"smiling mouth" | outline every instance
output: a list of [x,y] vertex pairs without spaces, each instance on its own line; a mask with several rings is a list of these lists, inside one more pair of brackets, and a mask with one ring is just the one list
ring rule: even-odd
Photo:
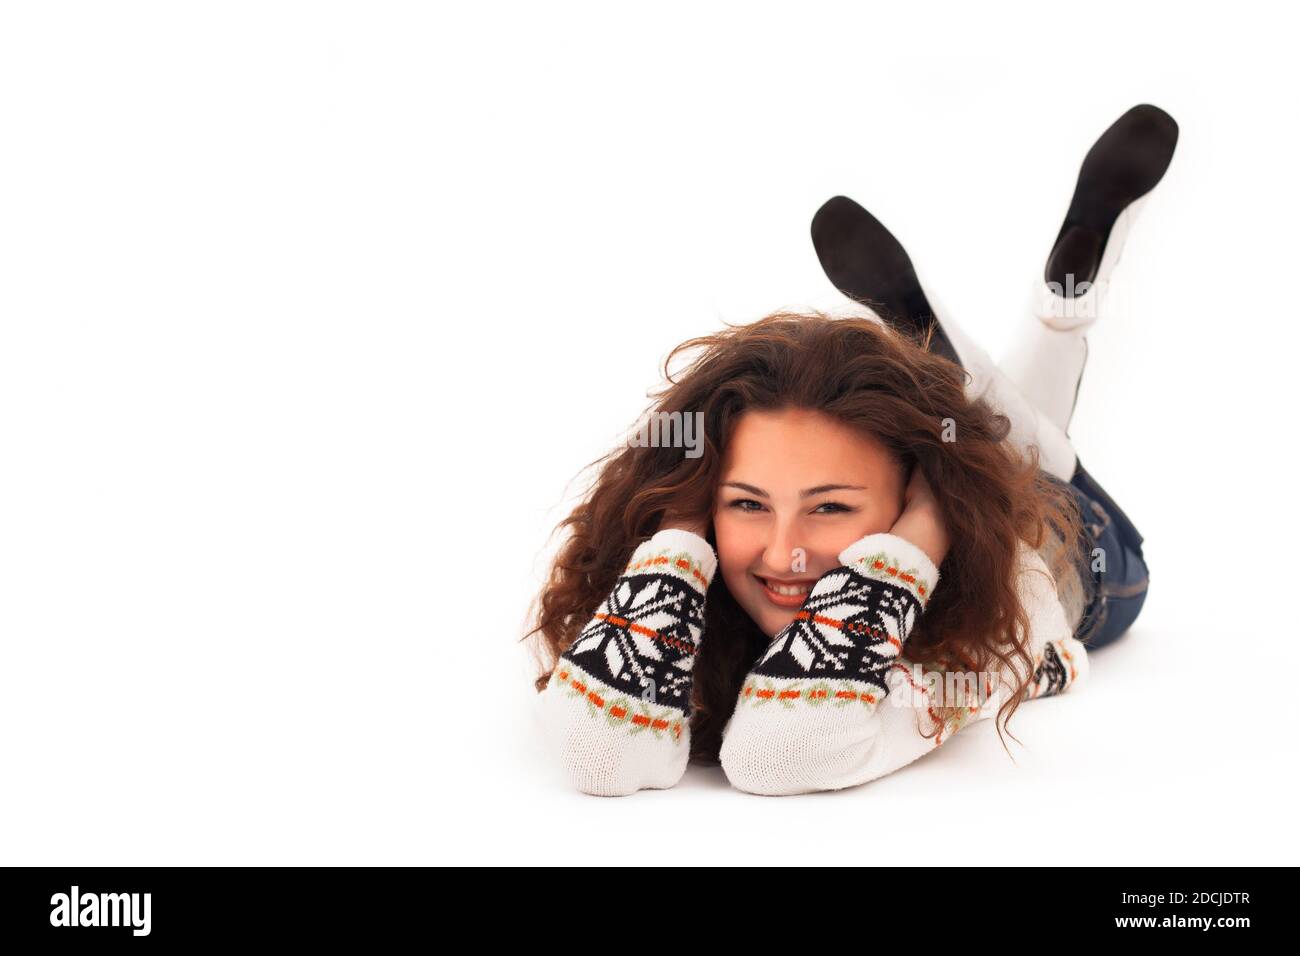
[[797,608],[801,606],[808,594],[811,587],[814,582],[810,581],[800,582],[793,584],[784,584],[766,579],[754,574],[755,579],[759,582],[765,595],[770,602],[782,608]]

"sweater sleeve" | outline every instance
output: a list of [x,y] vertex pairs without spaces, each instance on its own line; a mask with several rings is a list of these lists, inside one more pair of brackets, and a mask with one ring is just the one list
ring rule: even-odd
[[692,666],[702,637],[706,594],[718,562],[707,540],[687,530],[663,529],[637,548],[616,584],[587,625],[560,658],[542,695],[542,718],[570,782],[581,791],[597,795],[627,795],[639,789],[662,789],[674,786],[684,774],[690,753]]
[[744,680],[733,716],[725,729],[720,760],[730,783],[739,789],[757,794],[784,795],[852,787],[882,774],[890,762],[903,757],[897,745],[916,747],[903,724],[885,723],[890,674],[938,582],[939,570],[920,548],[897,535],[882,533],[866,535],[839,554],[840,566],[819,577],[792,622],[775,637]]
[[1020,599],[1030,618],[1030,647],[1035,669],[1027,692],[1027,699],[1052,696],[1067,692],[1082,683],[1087,677],[1090,665],[1084,645],[1077,640],[1060,601],[1053,576],[1042,556],[1037,551],[1021,544],[1021,568],[1018,588]]
[[[796,617],[771,643],[745,679],[734,714],[725,730],[720,760],[731,784],[755,794],[782,795],[849,788],[892,773],[941,745],[963,727],[997,713],[1013,684],[1010,676],[1000,676],[980,703],[941,727],[932,703],[936,677],[941,688],[945,677],[902,659],[903,648],[939,581],[939,571],[921,549],[892,533],[866,535],[839,555],[841,566],[820,577]],[[1027,696],[1042,696],[1063,691],[1086,675],[1086,654],[1070,632],[1051,577],[1037,554],[1023,550],[1016,586],[1030,617],[1030,648],[1036,671]]]

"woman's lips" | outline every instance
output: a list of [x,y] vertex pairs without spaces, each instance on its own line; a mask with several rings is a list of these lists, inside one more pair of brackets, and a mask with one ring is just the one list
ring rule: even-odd
[[765,597],[776,606],[784,608],[801,608],[814,581],[804,581],[793,584],[782,584],[778,582],[769,582],[760,576],[754,575],[760,584]]

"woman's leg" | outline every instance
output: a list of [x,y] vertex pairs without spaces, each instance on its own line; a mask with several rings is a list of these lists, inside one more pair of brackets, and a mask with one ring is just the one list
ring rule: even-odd
[[1064,329],[1051,328],[1033,314],[1027,315],[1012,345],[1002,359],[1000,367],[1015,384],[1020,392],[1059,429],[1067,433],[1075,406],[1088,353],[1087,327]]
[[1142,550],[1142,537],[1126,516],[1081,465],[1071,485],[1082,515],[1088,542],[1088,553],[1083,555],[1079,570],[1088,585],[1089,600],[1075,636],[1091,651],[1120,639],[1136,620],[1145,602],[1149,584],[1149,572]]
[[1088,350],[1086,334],[1105,306],[1111,279],[1134,221],[1170,165],[1178,138],[1178,124],[1165,111],[1147,103],[1129,109],[1098,138],[1084,159],[1067,212],[1040,275],[1036,279],[1027,314],[1012,347],[1000,365],[1023,395],[1063,431],[1068,431]]
[[838,196],[826,202],[812,219],[812,241],[828,278],[849,298],[870,309],[885,323],[911,336],[933,328],[930,348],[961,365],[969,375],[966,392],[973,398],[986,400],[1011,420],[1010,441],[1025,455],[1038,448],[1040,467],[1068,483],[1075,472],[1076,455],[1064,430],[1033,404],[975,341],[963,332],[925,284],[901,243],[875,216],[848,197]]
[[1074,447],[1065,431],[1027,397],[1005,371],[994,362],[987,352],[961,329],[939,303],[934,303],[935,309],[950,340],[970,378],[966,391],[971,398],[984,399],[1009,419],[1011,426],[1009,439],[1024,455],[1037,448],[1041,468],[1064,482],[1070,482],[1075,474],[1078,460]]
[[[1084,521],[1087,544],[1078,569],[1089,598],[1075,635],[1091,651],[1115,642],[1132,627],[1146,601],[1150,575],[1142,549],[1143,538],[1131,521],[1080,462],[1062,425],[1036,406],[1002,368],[992,362],[987,353],[946,315],[943,324],[971,379],[967,391],[974,397],[985,397],[1012,420],[1012,441],[1024,450],[1031,444],[1039,447],[1041,467],[1055,477],[1070,484]],[[1026,352],[1037,350],[1035,360],[1052,366],[1058,380],[1070,382],[1077,392],[1083,362],[1073,363],[1070,351],[1051,352],[1064,340],[1045,336],[1032,340]],[[1063,423],[1069,425],[1068,408]]]

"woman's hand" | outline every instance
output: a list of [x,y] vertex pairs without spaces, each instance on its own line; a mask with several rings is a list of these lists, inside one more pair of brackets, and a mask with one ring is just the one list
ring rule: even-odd
[[659,526],[659,530],[672,529],[686,530],[696,534],[702,538],[706,537],[708,526],[708,521],[694,521],[673,512],[671,508],[662,516]]
[[931,487],[919,466],[914,466],[905,494],[903,510],[890,532],[908,541],[922,549],[938,568],[948,551],[950,543],[941,512]]

